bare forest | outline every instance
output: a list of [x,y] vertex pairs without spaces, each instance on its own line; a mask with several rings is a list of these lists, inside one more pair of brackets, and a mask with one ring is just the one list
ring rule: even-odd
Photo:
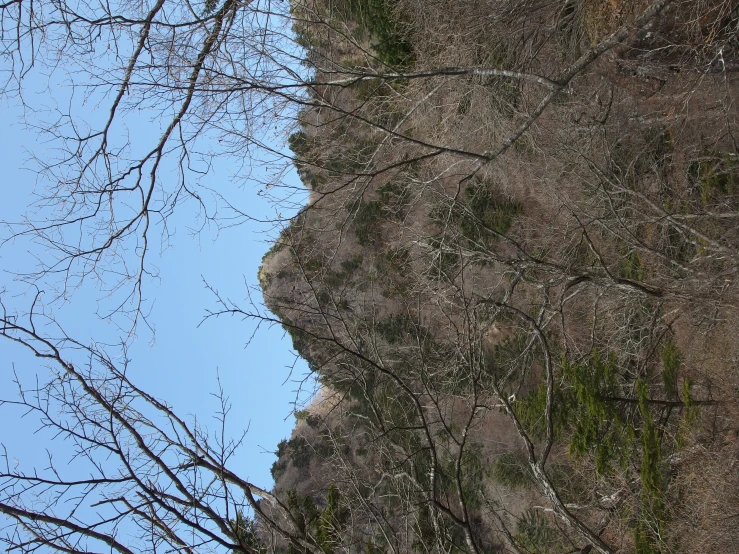
[[[16,523],[4,542],[19,552],[191,552],[419,554],[732,553],[739,547],[739,293],[739,3],[735,0],[295,0],[280,6],[238,0],[159,3],[120,16],[118,8],[41,2],[50,18],[28,13],[24,0],[1,4],[5,58],[33,65],[45,40],[64,50],[100,48],[96,33],[128,38],[133,52],[111,87],[110,116],[99,133],[59,135],[70,156],[43,171],[65,177],[49,195],[59,219],[7,227],[12,236],[32,235],[48,247],[48,261],[39,274],[60,273],[67,283],[109,270],[123,299],[115,311],[134,326],[146,323],[142,302],[149,228],[175,208],[180,195],[202,200],[183,177],[165,185],[158,166],[171,157],[184,169],[195,138],[207,132],[221,135],[224,153],[248,157],[260,149],[274,167],[296,166],[307,195],[292,194],[276,176],[261,192],[284,203],[307,199],[295,218],[275,221],[275,241],[257,274],[265,304],[235,302],[215,291],[206,319],[232,317],[234,325],[281,325],[321,386],[310,404],[296,407],[293,435],[277,446],[273,485],[252,483],[227,463],[236,442],[216,441],[129,380],[119,360],[98,345],[40,331],[41,309],[3,310],[2,334],[49,362],[54,377],[18,399],[77,445],[95,468],[88,479],[71,482],[58,473],[3,469],[0,478],[0,511]],[[134,160],[119,158],[105,133],[135,101],[166,106],[174,115],[153,148]],[[61,497],[94,498],[105,510],[85,522],[57,513]],[[287,158],[259,141],[259,129],[277,124],[286,128]],[[25,66],[13,65],[4,91],[20,90]],[[249,216],[229,203],[225,223]],[[136,522],[136,542],[127,542],[123,521]],[[64,233],[79,226],[82,239],[71,245]],[[127,251],[115,246],[131,239],[139,246]]]

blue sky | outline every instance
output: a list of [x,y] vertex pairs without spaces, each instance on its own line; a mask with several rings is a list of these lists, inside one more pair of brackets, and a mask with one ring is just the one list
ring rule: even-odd
[[[272,452],[281,438],[288,436],[293,425],[290,402],[295,399],[296,383],[290,379],[290,367],[295,361],[290,342],[280,327],[263,328],[248,348],[244,348],[253,328],[238,319],[219,319],[200,324],[206,309],[214,307],[213,296],[205,289],[204,280],[237,303],[246,297],[245,283],[255,285],[257,270],[270,241],[269,228],[251,222],[219,233],[207,228],[193,237],[191,231],[193,211],[186,206],[168,222],[173,237],[164,253],[153,247],[149,261],[159,269],[159,278],[145,283],[145,301],[152,309],[150,320],[156,328],[155,335],[141,329],[128,354],[131,359],[130,374],[139,386],[170,403],[179,414],[191,414],[207,426],[218,406],[212,395],[218,388],[217,375],[231,400],[230,426],[234,437],[249,426],[248,438],[232,468],[260,485],[271,485]],[[19,105],[0,104],[0,168],[0,221],[16,221],[29,210],[34,188],[45,184],[29,169],[29,151],[43,158],[48,146],[39,142],[37,135],[21,126]],[[69,334],[81,341],[115,341],[119,333],[113,325],[95,316],[101,297],[94,281],[89,281],[64,305],[49,306]],[[3,424],[0,430],[0,442],[8,448],[9,455],[27,469],[45,460],[46,448],[59,448],[46,442],[51,438],[43,433],[33,434],[39,424],[31,418],[21,418],[22,412],[8,405],[0,408]],[[235,186],[233,179],[240,172],[238,161],[216,165],[203,183],[218,189],[257,218],[274,216],[275,209],[255,193],[260,185]],[[44,255],[32,245],[20,241],[0,247],[0,290],[5,289],[4,298],[21,307],[28,302],[27,287],[14,283],[12,273],[30,268],[35,254]],[[26,379],[38,374],[43,378],[44,368],[26,352],[6,341],[0,341],[0,398],[13,397],[11,377],[13,368]],[[133,120],[129,122],[133,136],[148,132]],[[292,377],[303,376],[307,366],[300,359]],[[294,170],[287,177],[288,183],[300,187]]]

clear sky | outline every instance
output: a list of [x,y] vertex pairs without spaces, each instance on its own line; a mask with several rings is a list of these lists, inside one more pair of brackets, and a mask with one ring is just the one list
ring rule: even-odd
[[[203,278],[227,297],[239,302],[246,297],[245,283],[255,285],[258,266],[270,245],[266,227],[251,223],[216,233],[207,229],[195,236],[191,235],[192,211],[187,208],[168,222],[174,238],[165,252],[153,247],[150,260],[160,271],[159,279],[145,283],[145,305],[152,307],[151,321],[157,327],[155,336],[142,329],[128,354],[132,361],[129,374],[139,386],[170,403],[179,414],[192,414],[207,426],[218,406],[211,394],[218,389],[217,374],[232,403],[230,423],[234,437],[249,426],[246,442],[233,469],[258,484],[271,487],[270,469],[278,440],[289,435],[294,423],[290,402],[295,399],[296,382],[290,380],[290,366],[295,362],[290,340],[280,327],[263,328],[248,348],[244,348],[253,328],[239,319],[216,319],[199,326],[206,309],[214,307],[213,297],[204,287]],[[0,221],[18,221],[29,209],[35,186],[44,186],[28,168],[28,151],[43,157],[47,145],[39,143],[37,135],[20,125],[18,105],[0,104]],[[21,419],[22,411],[7,405],[0,407],[0,442],[7,447],[13,464],[16,460],[26,469],[45,461],[45,450],[59,448],[48,443],[49,435],[33,433],[39,426],[32,418]],[[69,334],[82,342],[115,340],[118,330],[95,315],[99,293],[90,281],[64,306],[53,306],[57,318]],[[257,195],[257,185],[240,188],[232,184],[231,177],[240,170],[236,160],[216,166],[205,182],[247,209],[252,216],[274,216],[274,209]],[[12,296],[25,290],[14,283],[12,273],[29,268],[34,254],[44,255],[32,245],[16,241],[0,247],[0,292],[18,306],[27,305],[27,298]],[[13,367],[24,379],[45,374],[42,366],[20,347],[0,339],[0,398],[13,398],[12,375]],[[303,375],[307,368],[301,359],[292,377]],[[294,171],[287,177],[296,186],[300,186]]]

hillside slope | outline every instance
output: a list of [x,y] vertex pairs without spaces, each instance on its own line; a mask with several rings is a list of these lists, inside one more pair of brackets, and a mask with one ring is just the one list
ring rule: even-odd
[[[668,2],[569,0],[565,4],[523,0],[437,3],[414,0],[302,0],[292,3],[296,31],[315,75],[299,124],[288,142],[311,199],[266,255],[259,277],[268,307],[277,316],[322,384],[321,400],[299,414],[293,437],[281,444],[274,470],[276,494],[289,506],[305,538],[323,552],[729,552],[739,539],[736,522],[739,394],[737,307],[739,154],[736,99],[739,95],[736,1]],[[296,551],[297,547],[277,540],[276,550]]]

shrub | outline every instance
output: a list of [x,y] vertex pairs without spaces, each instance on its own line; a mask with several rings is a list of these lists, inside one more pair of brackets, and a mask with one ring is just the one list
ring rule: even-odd
[[570,415],[573,431],[570,443],[570,451],[581,456],[592,451],[595,455],[596,467],[599,474],[610,473],[614,461],[625,465],[633,439],[633,429],[623,419],[619,405],[606,399],[610,394],[617,390],[617,368],[615,356],[602,357],[598,352],[593,352],[590,359],[582,363],[563,362],[563,371],[568,383],[571,387],[568,391],[569,395]]
[[467,187],[465,192],[471,212],[486,226],[501,234],[505,234],[510,228],[514,217],[520,213],[521,207],[519,203],[502,197],[493,191],[492,187],[482,182],[478,182]]
[[[311,149],[311,142],[307,135],[302,130],[294,133],[289,136],[287,141],[289,149],[300,159],[304,160]],[[296,165],[299,168],[304,164],[297,160]]]
[[644,268],[640,256],[635,250],[631,250],[621,259],[620,272],[621,277],[635,281],[640,281],[644,279]]
[[313,272],[317,272],[321,270],[323,266],[323,260],[316,258],[312,258],[305,261],[303,265],[306,271]]
[[406,213],[408,205],[409,186],[394,181],[390,181],[379,188],[380,200],[383,206],[383,211],[388,219],[402,220]]
[[286,455],[288,440],[284,439],[278,443],[276,452],[277,460],[273,464],[270,471],[274,480],[277,481],[287,468],[288,462]]
[[451,279],[456,271],[461,261],[461,257],[458,253],[453,245],[448,242],[435,237],[431,237],[428,242],[430,249],[431,260],[429,267],[425,273],[428,278],[434,280],[440,280],[444,278]]
[[641,487],[639,499],[640,511],[640,517],[637,523],[635,534],[636,549],[638,554],[656,554],[661,551],[657,545],[658,541],[664,541],[664,526],[666,514],[664,502],[664,480],[659,466],[662,462],[661,435],[647,406],[648,392],[648,386],[642,381],[637,379],[636,388],[639,410],[643,420],[642,439],[642,457],[640,471],[640,481]]
[[440,227],[444,227],[447,222],[453,222],[458,225],[460,233],[466,240],[467,246],[472,249],[481,249],[497,238],[496,234],[504,235],[509,231],[515,217],[521,213],[521,206],[518,202],[505,198],[497,192],[488,184],[479,180],[465,188],[466,206],[460,203],[456,203],[451,206],[438,206],[431,211],[429,218]]
[[380,226],[383,216],[383,211],[382,204],[378,201],[365,202],[360,200],[356,206],[354,213],[354,230],[360,245],[365,246],[375,243],[381,236],[381,230]]
[[671,397],[676,397],[678,392],[678,376],[681,363],[681,354],[674,341],[670,338],[665,343],[662,354],[663,370],[661,375],[665,388],[666,394]]
[[[594,455],[597,472],[602,475],[612,472],[614,464],[624,465],[628,460],[634,442],[635,432],[633,426],[624,419],[621,404],[608,398],[617,394],[619,382],[615,357],[604,357],[594,351],[589,358],[578,363],[562,360],[562,379],[555,384],[553,410],[552,415],[555,437],[559,437],[565,434],[569,437],[569,451],[577,456]],[[544,415],[546,403],[547,384],[543,383],[526,397],[515,403],[514,407],[521,420],[534,436],[541,438],[546,432]]]
[[718,199],[722,196],[735,194],[739,183],[739,160],[734,153],[720,153],[714,152],[690,163],[688,171],[689,178],[700,193],[700,199],[703,204],[708,204]]
[[277,448],[276,455],[278,459],[272,464],[271,473],[274,479],[277,480],[287,468],[289,461],[296,468],[301,469],[308,466],[313,455],[313,449],[304,437],[296,437],[288,440],[284,439],[279,442]]
[[362,261],[362,255],[357,255],[349,259],[341,262],[342,272],[347,276],[353,273],[360,268]]
[[244,514],[242,510],[238,510],[234,519],[228,520],[233,530],[240,545],[247,548],[247,551],[254,552],[266,552],[266,546],[259,537],[257,525],[255,520]]
[[545,516],[535,509],[529,509],[522,514],[517,523],[516,534],[515,539],[524,549],[532,554],[547,554],[552,551],[552,543],[556,540],[557,535],[550,525]]
[[397,248],[389,247],[375,257],[375,264],[378,274],[378,280],[382,285],[382,295],[388,298],[397,297],[406,297],[412,288],[414,283],[410,269],[411,260],[409,250],[405,248]]
[[378,58],[384,63],[391,66],[405,66],[413,61],[413,50],[411,45],[403,36],[401,22],[396,18],[395,10],[396,0],[348,0],[347,4],[350,16],[362,26],[375,41],[372,46]]
[[499,456],[493,467],[493,476],[499,483],[512,488],[527,487],[533,483],[533,477],[529,468],[527,460],[522,455],[512,452],[507,452]]
[[408,338],[416,335],[416,328],[414,322],[407,316],[403,314],[394,314],[378,321],[375,327],[377,333],[391,345],[403,342]]

